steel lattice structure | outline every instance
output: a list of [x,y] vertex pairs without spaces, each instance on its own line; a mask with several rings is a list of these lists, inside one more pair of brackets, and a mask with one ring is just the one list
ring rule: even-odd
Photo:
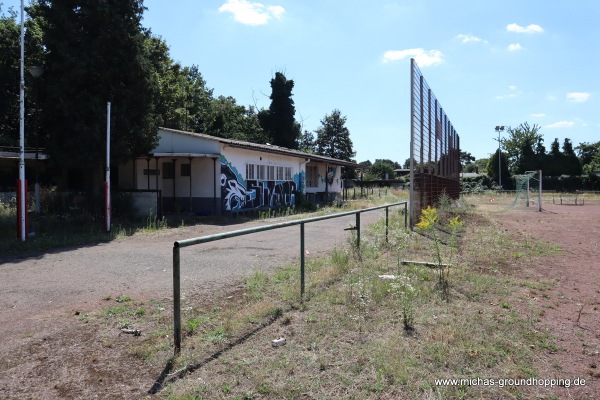
[[410,214],[411,228],[416,222],[421,210],[429,205],[434,206],[441,194],[445,192],[450,198],[457,199],[460,193],[460,149],[459,136],[420,71],[415,60],[411,58],[411,118],[410,179]]

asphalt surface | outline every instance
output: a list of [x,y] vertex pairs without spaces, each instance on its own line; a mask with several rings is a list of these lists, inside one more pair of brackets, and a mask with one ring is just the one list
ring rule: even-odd
[[[120,238],[108,243],[64,249],[26,257],[13,259],[0,258],[0,327],[17,318],[42,318],[50,313],[67,310],[92,308],[106,298],[127,295],[138,298],[172,298],[172,273],[173,245],[175,241],[275,223],[282,220],[262,220],[224,226],[204,225],[172,229]],[[239,282],[241,278],[256,271],[266,271],[280,265],[300,262],[300,226],[292,226],[198,245],[181,249],[181,293],[219,289]],[[353,215],[305,224],[305,249],[309,258],[339,247],[347,246],[351,232],[343,230],[356,221]],[[383,210],[361,213],[361,224],[363,228],[385,215]]]

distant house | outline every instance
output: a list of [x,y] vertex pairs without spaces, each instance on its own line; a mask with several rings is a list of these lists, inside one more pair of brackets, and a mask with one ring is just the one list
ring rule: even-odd
[[158,146],[151,152],[119,167],[118,172],[119,189],[133,192],[139,214],[147,214],[149,210],[179,211],[205,215],[228,213],[244,210],[293,206],[296,202],[296,196],[301,195],[313,201],[333,201],[343,190],[342,168],[361,168],[355,163],[302,152],[281,147],[216,137],[204,134],[160,128]]

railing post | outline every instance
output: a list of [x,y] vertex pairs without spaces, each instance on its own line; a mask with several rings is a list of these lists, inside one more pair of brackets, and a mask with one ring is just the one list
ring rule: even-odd
[[357,241],[356,245],[358,250],[360,250],[360,236],[361,232],[360,225],[360,211],[356,213],[356,225],[357,237]]
[[175,355],[179,355],[181,348],[181,313],[180,290],[180,249],[177,243],[175,243],[173,249],[173,294],[174,316],[174,349]]
[[300,227],[300,282],[301,300],[305,299],[304,298],[305,286],[305,224],[301,222]]
[[385,207],[385,227],[386,225],[385,233],[386,243],[388,243],[388,231],[389,221],[389,207]]

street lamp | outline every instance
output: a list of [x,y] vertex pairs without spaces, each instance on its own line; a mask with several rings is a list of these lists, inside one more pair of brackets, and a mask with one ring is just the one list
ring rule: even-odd
[[500,135],[503,130],[504,132],[505,127],[503,126],[497,126],[496,125],[495,130],[498,134],[498,163],[499,183],[499,187],[500,191],[502,187],[501,180],[501,140]]
[[29,66],[28,69],[29,73],[33,76],[35,89],[36,114],[35,141],[35,187],[35,211],[38,215],[40,211],[40,187],[38,179],[39,149],[38,145],[39,123],[39,114],[40,110],[39,103],[39,86],[38,79],[43,73],[45,69],[41,66]]

